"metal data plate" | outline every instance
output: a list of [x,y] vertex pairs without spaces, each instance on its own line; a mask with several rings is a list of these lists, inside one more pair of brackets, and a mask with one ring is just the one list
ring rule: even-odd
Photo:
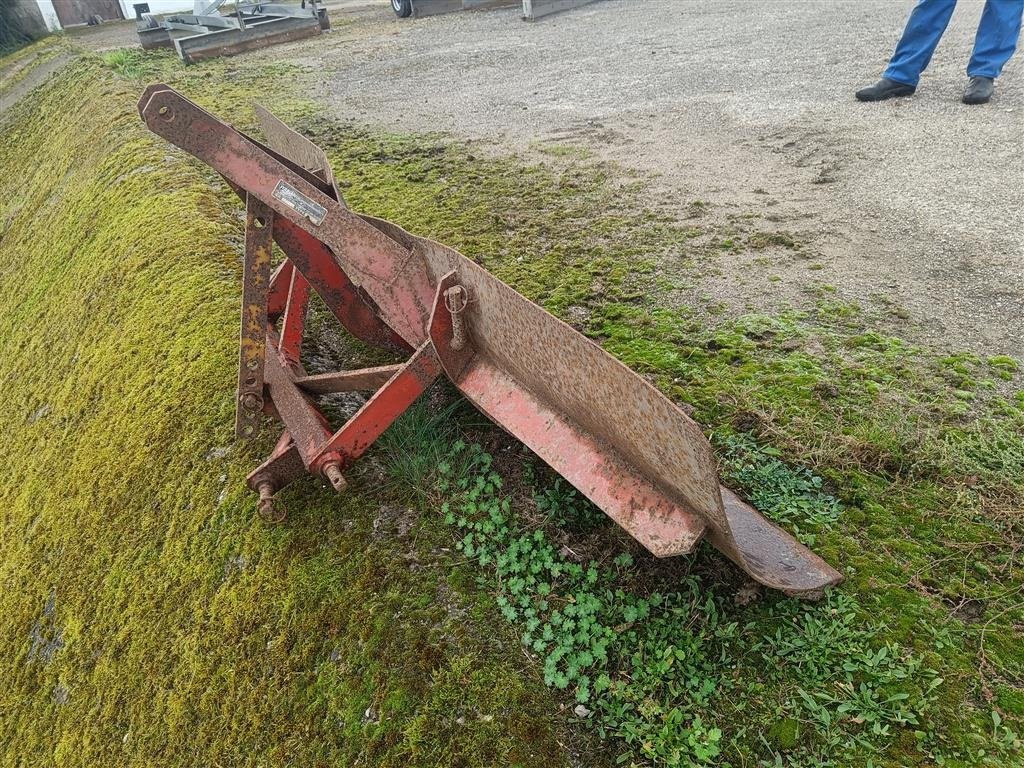
[[316,226],[322,224],[327,214],[327,209],[302,193],[286,182],[282,180],[277,183],[272,193],[273,197],[277,199],[306,218]]

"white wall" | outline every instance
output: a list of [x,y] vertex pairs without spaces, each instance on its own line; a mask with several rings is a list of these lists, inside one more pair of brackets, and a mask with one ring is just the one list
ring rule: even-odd
[[194,9],[192,0],[119,0],[123,12],[126,19],[135,19],[134,11],[132,6],[134,2],[148,2],[151,13],[157,14],[161,14],[186,11],[190,12]]
[[54,32],[61,30],[62,26],[54,8],[51,0],[35,0],[48,30]]

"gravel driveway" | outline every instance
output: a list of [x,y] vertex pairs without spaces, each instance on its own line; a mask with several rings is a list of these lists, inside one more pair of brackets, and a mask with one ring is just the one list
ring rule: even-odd
[[738,308],[769,308],[806,301],[806,287],[822,283],[836,286],[841,296],[862,301],[890,300],[905,308],[916,328],[906,332],[935,346],[1024,355],[1024,54],[1010,61],[991,105],[970,108],[958,102],[982,2],[963,0],[915,98],[880,104],[859,104],[852,91],[879,76],[913,4],[910,0],[604,0],[533,24],[519,21],[515,10],[457,14],[398,22],[383,2],[358,14],[358,24],[340,30],[317,55],[330,105],[339,117],[400,130],[440,130],[521,150],[540,140],[570,140],[627,166],[658,174],[657,197],[683,213],[694,199],[708,200],[719,217],[754,213],[761,227],[795,232],[813,259],[783,254],[723,258],[720,275],[708,276],[704,290]]
[[606,0],[534,23],[523,23],[514,9],[398,21],[385,0],[330,0],[335,27],[331,35],[250,54],[291,59],[315,68],[324,85],[319,96],[340,119],[403,131],[441,130],[458,137],[486,140],[493,152],[525,151],[550,141],[576,143],[604,158],[655,175],[651,201],[685,216],[694,200],[708,201],[713,221],[791,233],[805,246],[796,254],[783,248],[756,253],[723,254],[712,263],[699,292],[740,311],[806,304],[822,284],[835,286],[839,295],[874,307],[893,303],[906,311],[904,333],[936,347],[1024,355],[1024,54],[1010,61],[991,105],[969,108],[958,101],[983,0],[962,0],[916,97],[879,104],[859,104],[851,94],[880,74],[914,2],[902,0]]

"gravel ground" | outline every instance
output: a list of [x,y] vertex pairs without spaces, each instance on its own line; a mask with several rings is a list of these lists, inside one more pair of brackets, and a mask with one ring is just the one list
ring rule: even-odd
[[385,1],[335,0],[329,4],[337,28],[319,41],[280,46],[276,55],[314,65],[325,83],[321,98],[342,119],[404,131],[436,130],[487,142],[493,151],[524,151],[550,141],[578,143],[606,159],[656,176],[650,200],[685,217],[695,199],[708,201],[714,222],[752,214],[749,225],[761,230],[793,232],[804,245],[799,255],[785,249],[722,256],[711,266],[698,295],[742,311],[805,303],[813,285],[832,284],[841,296],[871,304],[893,302],[907,312],[905,333],[936,347],[1024,355],[1024,55],[1009,62],[992,105],[971,108],[958,102],[982,1],[963,0],[915,98],[863,105],[852,97],[853,90],[878,78],[914,2],[909,0],[607,0],[534,23],[522,23],[514,9],[397,21]]

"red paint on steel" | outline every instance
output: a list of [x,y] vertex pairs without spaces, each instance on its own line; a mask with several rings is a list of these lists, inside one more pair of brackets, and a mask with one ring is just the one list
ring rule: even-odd
[[403,363],[392,365],[353,370],[333,372],[295,378],[295,383],[306,392],[314,394],[322,394],[357,391],[376,390],[383,386],[404,367]]
[[349,333],[368,344],[386,349],[411,350],[410,346],[376,314],[368,302],[348,277],[332,253],[323,243],[288,220],[278,217],[275,221],[275,240],[290,261],[306,278],[316,292]]
[[310,292],[310,285],[300,271],[293,270],[291,283],[286,308],[282,322],[280,338],[280,353],[289,364],[296,366],[299,362],[303,335]]
[[364,453],[369,446],[433,383],[441,372],[441,367],[432,344],[427,340],[401,369],[371,397],[351,419],[327,441],[316,461],[323,462],[331,455],[339,454],[344,457],[343,466],[347,466]]
[[699,516],[669,499],[641,474],[615,456],[614,452],[547,407],[505,373],[477,356],[456,383],[460,390],[485,414],[508,430],[564,477],[656,556],[662,557],[689,553],[702,537],[707,526]]
[[242,439],[256,436],[264,403],[264,376],[265,336],[268,319],[267,310],[271,271],[272,230],[274,214],[257,199],[250,197],[247,200],[241,324],[237,384],[235,434]]
[[267,309],[269,318],[272,323],[283,314],[287,305],[288,297],[291,285],[291,278],[294,271],[294,266],[290,260],[284,259],[272,273],[268,298]]
[[[281,216],[291,221],[329,246],[344,270],[375,302],[400,336],[413,347],[418,347],[426,339],[426,325],[433,298],[433,287],[426,264],[420,255],[401,246],[239,133],[165,86],[148,88],[139,111],[150,130],[204,161],[228,180],[261,200]],[[304,206],[306,213],[274,194],[283,183]],[[308,210],[323,211],[319,224],[308,216]]]
[[[628,465],[608,447],[582,431],[570,421],[547,407],[526,389],[471,348],[453,349],[453,318],[442,300],[432,315],[430,333],[438,355],[451,379],[476,407],[520,440],[557,471],[656,556],[663,557],[691,552],[708,527],[699,516],[669,499],[652,483],[634,468]],[[455,272],[443,276],[438,289],[439,297],[458,285]]]
[[273,334],[267,333],[266,381],[268,393],[277,415],[285,426],[304,465],[315,472],[319,470],[314,465],[314,460],[320,458],[321,450],[332,433],[328,422],[305,393],[295,385],[292,374],[277,352],[278,341]]
[[299,478],[307,474],[307,470],[288,432],[286,430],[269,458],[247,476],[247,486],[257,492],[262,484],[269,483],[275,492],[285,487]]
[[[237,190],[259,199],[278,214],[274,236],[296,268],[348,328],[368,335],[390,329],[417,353],[339,430],[333,434],[298,382],[311,383],[296,362],[292,373],[274,351],[267,361],[268,411],[280,417],[293,441],[261,468],[267,478],[293,471],[296,456],[313,472],[323,472],[337,489],[345,487],[340,468],[356,458],[444,371],[479,408],[516,435],[659,556],[690,550],[702,534],[758,581],[791,594],[813,597],[842,576],[784,531],[719,484],[710,447],[699,426],[658,391],[591,342],[452,249],[408,233],[389,222],[353,215],[335,198],[325,175],[308,170],[323,159],[311,156],[303,166],[295,159],[310,152],[275,126],[281,156],[229,127],[164,86],[152,86],[144,93],[139,110],[150,129],[214,167]],[[459,305],[460,344],[453,345],[453,320],[442,299],[450,288],[469,301]],[[270,480],[255,485],[266,494]],[[278,346],[268,331],[271,351]]]

